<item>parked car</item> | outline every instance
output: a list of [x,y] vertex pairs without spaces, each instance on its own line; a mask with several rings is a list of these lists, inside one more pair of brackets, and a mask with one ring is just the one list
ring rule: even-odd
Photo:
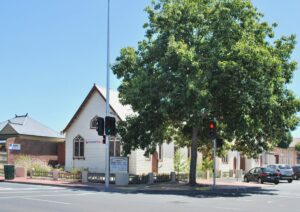
[[298,180],[300,177],[300,165],[296,165],[292,167],[294,174],[294,180]]
[[276,184],[280,183],[279,182],[279,173],[274,170],[275,169],[271,169],[264,167],[255,167],[248,171],[244,176],[244,181],[247,182],[254,181],[259,183],[270,182]]
[[268,165],[267,167],[271,169],[275,170],[280,173],[279,178],[280,176],[280,180],[286,180],[290,183],[293,181],[294,177],[294,173],[292,167],[290,165],[282,164],[275,164],[273,165]]

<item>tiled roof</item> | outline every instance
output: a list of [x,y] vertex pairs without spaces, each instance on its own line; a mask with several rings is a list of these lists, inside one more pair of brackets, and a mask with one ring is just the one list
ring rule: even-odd
[[0,135],[5,135],[5,132],[4,132],[6,128],[10,127],[15,131],[17,135],[25,135],[36,136],[54,138],[63,138],[63,136],[57,132],[47,127],[35,120],[31,118],[26,115],[27,116],[16,116],[16,117],[4,122],[0,123]]

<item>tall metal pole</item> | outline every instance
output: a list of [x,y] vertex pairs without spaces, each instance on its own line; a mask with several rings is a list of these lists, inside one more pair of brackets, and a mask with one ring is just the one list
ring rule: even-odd
[[214,150],[213,151],[213,189],[215,189],[216,183],[216,139],[213,139]]
[[[109,102],[110,100],[110,57],[110,0],[108,0],[107,15],[107,62],[106,66],[107,70],[106,89],[106,116],[109,116],[110,114]],[[105,157],[106,155],[105,172],[105,188],[109,188],[109,180],[110,176],[109,163],[109,155],[110,137],[109,135],[105,137],[106,141],[106,151]]]

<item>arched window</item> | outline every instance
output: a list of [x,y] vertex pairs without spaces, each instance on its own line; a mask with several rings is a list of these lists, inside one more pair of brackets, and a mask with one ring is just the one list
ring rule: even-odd
[[98,116],[95,116],[90,122],[90,129],[96,129],[97,127],[97,120]]
[[110,156],[120,156],[121,154],[121,146],[120,139],[121,141],[120,137],[111,136],[110,139]]
[[73,141],[74,141],[74,153],[73,157],[76,159],[84,159],[84,139],[79,135],[75,137]]

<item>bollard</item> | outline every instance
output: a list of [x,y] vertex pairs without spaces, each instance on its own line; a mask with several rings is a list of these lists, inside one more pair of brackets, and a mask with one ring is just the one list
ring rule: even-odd
[[88,171],[84,170],[82,172],[82,177],[81,182],[84,183],[88,183]]
[[23,167],[16,167],[15,169],[15,173],[16,177],[24,177],[22,178],[27,177],[26,174],[27,173],[25,168]]
[[153,173],[149,173],[148,176],[148,184],[153,184],[154,182],[154,177]]
[[59,171],[57,170],[53,170],[53,180],[57,181],[59,177]]
[[174,172],[172,172],[170,173],[171,177],[171,183],[176,183],[176,173]]
[[124,172],[118,172],[120,173],[116,173],[115,184],[118,185],[124,186],[129,184],[129,174],[126,172],[122,173]]

